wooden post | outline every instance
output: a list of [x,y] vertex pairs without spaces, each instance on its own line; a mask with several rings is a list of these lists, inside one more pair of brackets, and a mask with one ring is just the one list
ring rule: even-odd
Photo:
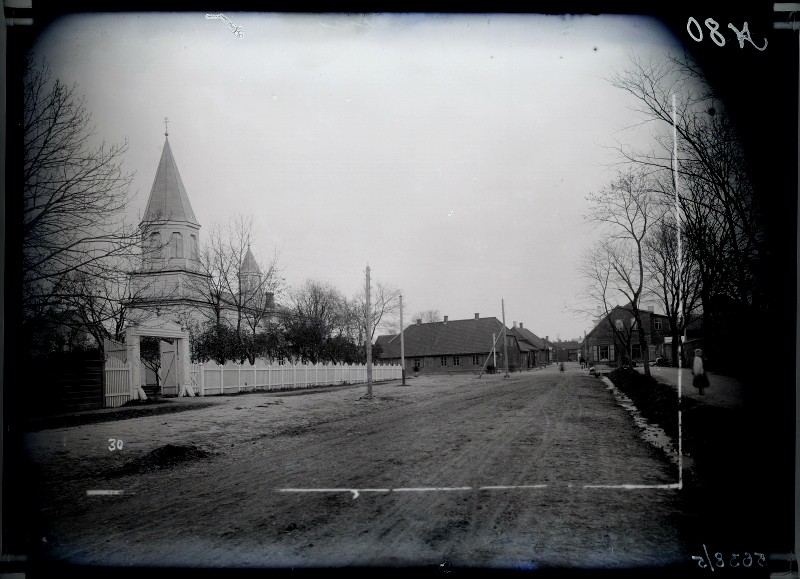
[[493,344],[492,347],[493,365],[496,372],[496,350],[495,346],[496,342],[496,336],[493,332],[492,340]]
[[399,297],[400,303],[400,330],[401,365],[401,369],[402,385],[406,385],[405,376],[405,369],[404,346],[403,321],[403,300],[402,293]]
[[367,397],[372,398],[372,371],[371,348],[371,311],[370,288],[370,269],[367,264],[366,271],[366,305],[365,328],[367,368],[366,370],[367,378]]
[[504,310],[504,301],[505,300],[501,299],[501,305],[503,320],[503,337],[504,347],[505,369],[505,378],[509,377],[508,363],[507,342],[507,334],[505,317]]

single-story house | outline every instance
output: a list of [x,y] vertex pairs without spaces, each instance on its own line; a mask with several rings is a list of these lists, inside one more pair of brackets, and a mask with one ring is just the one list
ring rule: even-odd
[[[439,322],[424,323],[420,320],[404,329],[403,335],[406,371],[410,372],[417,368],[420,373],[442,373],[479,371],[491,365],[496,367],[500,370],[505,368],[504,350],[502,336],[504,325],[495,317],[481,317],[476,313],[473,319],[451,320],[445,315],[443,321]],[[376,343],[383,349],[378,358],[383,363],[400,364],[400,335],[378,336]],[[520,368],[522,350],[515,335],[507,329],[506,338],[509,372]]]

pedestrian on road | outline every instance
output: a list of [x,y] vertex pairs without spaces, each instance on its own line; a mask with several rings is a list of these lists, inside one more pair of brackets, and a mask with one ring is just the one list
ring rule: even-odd
[[693,384],[698,389],[700,394],[704,395],[704,389],[709,386],[709,381],[704,369],[703,360],[703,354],[702,349],[695,349],[694,354],[694,359],[692,364]]

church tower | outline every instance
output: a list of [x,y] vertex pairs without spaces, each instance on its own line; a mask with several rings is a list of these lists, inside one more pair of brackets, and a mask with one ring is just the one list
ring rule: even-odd
[[199,260],[200,227],[190,203],[173,155],[168,138],[168,131],[165,131],[165,141],[143,218],[139,226],[142,244],[141,270],[132,274],[132,281],[137,290],[140,307],[148,309],[170,306],[190,305],[193,291],[202,275]]
[[240,291],[249,297],[257,292],[261,283],[261,272],[257,264],[249,246],[239,270],[239,277]]

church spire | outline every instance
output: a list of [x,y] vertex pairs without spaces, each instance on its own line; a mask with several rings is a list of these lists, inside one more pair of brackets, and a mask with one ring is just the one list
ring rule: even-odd
[[168,139],[168,119],[165,117],[165,141],[161,156],[142,222],[166,221],[183,222],[198,225],[174,159]]
[[247,250],[240,269],[241,274],[255,274],[260,276],[261,272],[252,253],[249,244]]

